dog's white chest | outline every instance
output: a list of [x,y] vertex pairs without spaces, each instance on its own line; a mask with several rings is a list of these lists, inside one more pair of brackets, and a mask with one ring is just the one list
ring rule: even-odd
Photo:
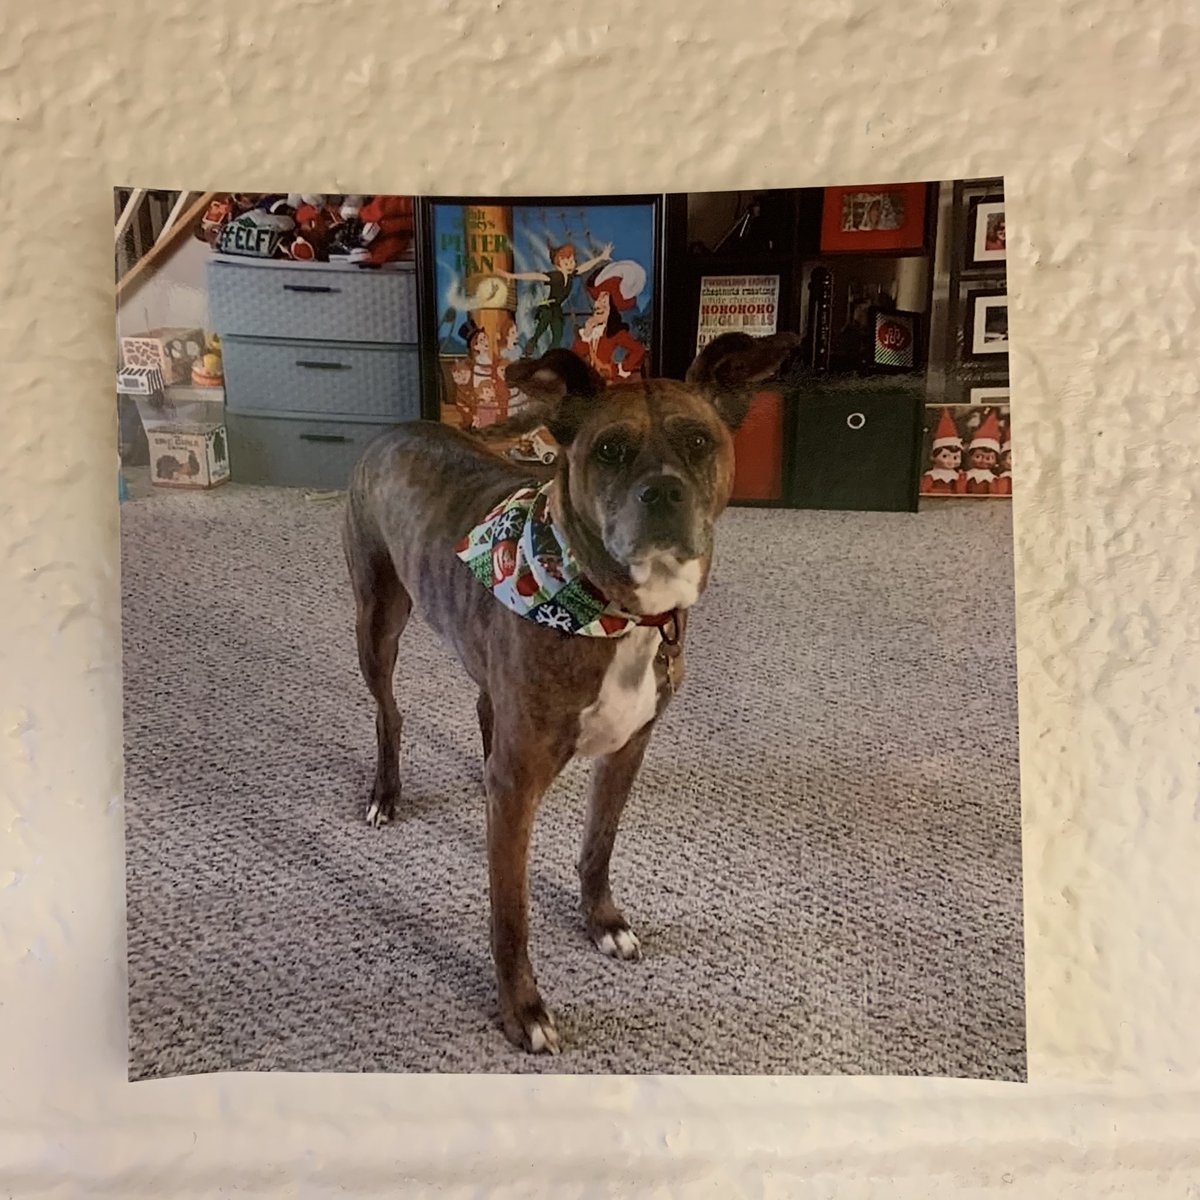
[[659,631],[652,627],[639,627],[617,640],[614,656],[605,674],[597,699],[580,714],[580,730],[575,753],[587,757],[597,757],[611,753],[623,747],[631,737],[654,717],[657,706],[657,684],[654,668],[654,660],[660,639]]

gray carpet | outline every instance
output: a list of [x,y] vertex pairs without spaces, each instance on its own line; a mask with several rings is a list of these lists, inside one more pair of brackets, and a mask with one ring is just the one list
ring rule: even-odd
[[532,856],[532,955],[544,996],[556,1011],[566,1051],[556,1059],[525,1057],[498,1033],[488,943],[481,764],[472,693],[456,664],[417,620],[403,639],[398,689],[406,715],[403,817],[377,833],[362,820],[374,762],[373,712],[354,660],[351,603],[338,544],[338,507],[291,492],[230,486],[211,494],[158,494],[123,505],[130,1077],[137,1078],[228,1069],[909,1074],[1025,1078],[1017,733],[1010,509],[1005,503],[942,502],[917,516],[732,510],[722,524],[714,582],[692,621],[688,681],[657,735],[616,845],[613,888],[642,940],[646,959],[634,965],[603,958],[581,931],[573,866],[581,829],[586,764],[574,763],[542,805]]

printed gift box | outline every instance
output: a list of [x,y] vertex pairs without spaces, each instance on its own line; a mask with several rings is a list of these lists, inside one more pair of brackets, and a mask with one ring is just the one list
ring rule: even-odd
[[205,336],[202,329],[163,328],[132,336],[125,336],[120,339],[122,359],[124,368],[145,367],[158,367],[165,384],[190,382],[193,364],[204,354]]
[[150,453],[151,482],[157,486],[198,489],[209,489],[227,481],[230,476],[226,432],[223,423],[182,427],[159,427],[146,430]]

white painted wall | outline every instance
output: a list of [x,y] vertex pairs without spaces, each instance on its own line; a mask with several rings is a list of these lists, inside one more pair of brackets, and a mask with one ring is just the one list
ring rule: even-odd
[[[1200,166],[1196,79],[1200,34],[1194,0],[1029,2],[621,0],[579,9],[545,0],[361,0],[352,10],[260,0],[97,6],[0,0],[0,148],[7,219],[0,227],[0,360],[5,366],[5,447],[0,502],[0,1196],[594,1196],[1181,1197],[1200,1192],[1200,948],[1198,653],[1200,245],[1194,233]],[[689,190],[995,175],[1007,179],[1014,384],[1022,409],[1016,513],[1032,1084],[1026,1087],[928,1081],[248,1077],[124,1084],[119,634],[110,188],[116,181],[166,186],[449,192]]]
[[190,235],[180,243],[173,252],[152,268],[145,280],[120,307],[117,314],[118,336],[134,335],[151,329],[172,327],[208,329],[208,305],[205,266],[212,253],[207,244]]

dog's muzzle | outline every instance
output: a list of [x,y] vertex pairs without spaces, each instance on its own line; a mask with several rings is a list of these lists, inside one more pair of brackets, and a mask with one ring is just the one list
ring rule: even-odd
[[627,562],[657,551],[670,552],[682,560],[694,558],[703,553],[695,495],[687,482],[676,475],[658,474],[646,478],[636,485],[617,522],[613,547],[624,551],[619,557]]

